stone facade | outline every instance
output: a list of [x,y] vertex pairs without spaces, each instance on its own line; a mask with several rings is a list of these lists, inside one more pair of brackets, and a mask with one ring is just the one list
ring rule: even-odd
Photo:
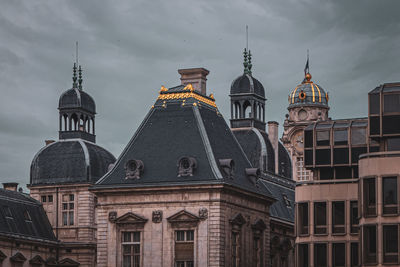
[[[176,238],[175,234],[177,230],[194,230],[194,266],[233,266],[232,260],[232,231],[239,231],[238,266],[254,266],[257,256],[259,261],[258,266],[268,266],[269,230],[269,213],[268,208],[270,200],[263,197],[220,185],[213,186],[188,186],[127,189],[123,190],[103,189],[93,189],[98,198],[98,241],[97,262],[98,266],[121,266],[121,231],[140,231],[142,235],[140,242],[141,248],[140,261],[143,266],[174,266],[175,256],[174,246]],[[262,241],[259,250],[260,255],[255,255],[254,238],[257,234]],[[152,217],[155,210],[162,212],[162,222],[153,222]],[[117,219],[110,221],[109,214],[116,212]],[[206,208],[209,216],[201,218],[201,214]],[[128,214],[132,214],[130,220],[125,218]]]

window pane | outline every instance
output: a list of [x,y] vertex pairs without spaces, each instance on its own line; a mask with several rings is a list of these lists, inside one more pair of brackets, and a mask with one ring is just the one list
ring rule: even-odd
[[332,209],[333,227],[333,233],[344,233],[345,231],[345,203],[341,201],[342,202],[333,202],[332,205]]
[[69,209],[73,210],[74,208],[74,203],[70,203],[69,205]]
[[131,267],[131,257],[129,256],[124,256],[123,259],[123,267]]
[[387,141],[387,151],[399,151],[400,149],[400,138],[388,138]]
[[46,196],[42,196],[41,199],[44,204],[46,201]]
[[329,146],[330,144],[329,139],[330,141],[329,134],[330,136],[330,131],[317,131],[316,135],[317,139],[317,146]]
[[324,202],[315,202],[314,205],[314,217],[315,215],[314,222],[315,226],[314,230],[315,234],[325,234],[326,232],[326,203]]
[[53,195],[49,195],[48,198],[48,202],[53,202]]
[[309,265],[309,259],[308,244],[299,244],[299,254],[298,252],[299,260],[299,267],[308,267]]
[[391,112],[400,112],[400,94],[388,94],[384,95],[384,113]]
[[67,210],[68,208],[68,204],[67,203],[63,203],[63,210]]
[[176,231],[177,237],[177,241],[184,241],[185,240],[184,237],[184,231]]
[[72,194],[69,195],[69,200],[72,201],[74,201],[74,195]]
[[333,243],[332,250],[333,258],[333,266],[336,267],[344,267],[345,265],[345,258],[346,260],[345,253],[345,244],[343,243]]
[[140,242],[140,232],[133,232],[133,241],[136,242]]
[[67,212],[64,212],[62,213],[63,217],[63,223],[64,227],[66,225],[68,225],[68,217]]
[[140,267],[140,256],[139,255],[135,255],[134,258],[134,262],[133,266],[136,267]]
[[193,241],[194,239],[194,231],[192,230],[188,231],[187,232],[187,239],[185,240],[189,241]]
[[351,243],[351,267],[354,267],[359,266],[358,253],[358,243]]
[[383,234],[384,258],[384,262],[389,263],[397,263],[398,259],[398,226],[396,225],[384,225],[383,228]]
[[369,95],[370,99],[370,114],[379,114],[380,108],[380,95],[378,94],[371,94]]
[[375,194],[376,196],[375,187],[375,178],[370,178],[368,179],[364,179],[364,213],[367,215],[375,215],[376,211],[376,199]]
[[365,239],[363,243],[364,245],[364,251],[365,251],[364,255],[364,259],[365,263],[375,263],[376,261],[376,226],[365,226],[364,229],[364,239]]
[[123,242],[130,242],[131,240],[131,233],[129,232],[123,232]]
[[327,265],[327,245],[325,244],[320,244],[316,243],[315,245],[314,243],[314,266],[317,267],[326,267]]
[[133,244],[134,254],[140,254],[140,244],[135,244],[134,246]]
[[352,128],[351,137],[352,146],[353,145],[357,145],[366,144],[366,128]]
[[123,245],[123,254],[126,255],[130,255],[131,253],[131,246],[129,245]]
[[386,214],[396,214],[397,212],[397,177],[385,177],[387,178],[383,178],[383,205],[384,205],[383,209],[383,213]]
[[348,141],[348,131],[346,130],[335,130],[334,133],[334,144],[337,145],[347,145]]
[[308,224],[309,226],[308,219],[309,215],[308,214],[308,203],[299,203],[298,206],[298,210],[299,230],[299,234],[308,234]]
[[69,223],[70,221],[69,225],[73,225],[74,223],[74,213],[73,212],[69,212]]
[[357,233],[358,231],[358,226],[359,222],[358,217],[358,202],[356,201],[351,201],[350,204],[350,213],[351,233]]

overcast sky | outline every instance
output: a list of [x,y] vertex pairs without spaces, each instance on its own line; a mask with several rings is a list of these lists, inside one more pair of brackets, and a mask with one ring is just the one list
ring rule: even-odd
[[310,71],[315,81],[330,94],[330,115],[333,119],[367,116],[367,93],[380,83],[400,81],[400,1],[370,1],[266,0],[254,1],[232,0],[169,0],[117,1],[1,0],[0,21],[0,182],[16,181],[22,184],[28,183],[31,160],[47,139],[58,139],[58,99],[62,92],[71,87],[72,66],[75,58],[75,41],[79,41],[79,61],[84,69],[84,89],[95,99],[97,106],[96,126],[97,142],[118,157],[155,100],[161,85],[171,87],[180,84],[177,68],[204,67],[210,70],[207,83],[208,93],[214,93],[217,105],[227,121],[229,118],[229,91],[232,80],[243,73],[242,51],[246,44],[245,24],[249,25],[249,46],[253,55],[253,76],[260,80],[266,89],[266,119],[278,121],[282,125],[286,113],[288,93],[302,80],[307,48],[310,50]]

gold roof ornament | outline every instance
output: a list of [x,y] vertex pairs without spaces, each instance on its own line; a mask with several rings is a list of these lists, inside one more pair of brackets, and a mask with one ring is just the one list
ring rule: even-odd
[[313,76],[309,73],[308,72],[305,76],[306,82],[308,83],[312,83],[311,79],[312,77]]
[[184,88],[184,90],[190,90],[192,93],[194,90],[194,89],[191,83],[187,84]]
[[214,95],[212,93],[208,96],[212,99],[215,100]]
[[163,92],[169,91],[168,90],[166,87],[162,86],[161,85],[160,93]]

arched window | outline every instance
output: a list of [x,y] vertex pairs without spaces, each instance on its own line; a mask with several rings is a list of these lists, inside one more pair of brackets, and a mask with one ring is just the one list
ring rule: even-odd
[[240,118],[240,106],[239,102],[235,102],[234,107],[235,113],[235,117],[233,118],[237,119]]
[[251,108],[251,104],[247,101],[243,104],[244,118],[251,118],[252,114]]
[[74,114],[76,113],[72,114],[70,121],[70,130],[75,131],[77,130],[78,118],[76,114]]

